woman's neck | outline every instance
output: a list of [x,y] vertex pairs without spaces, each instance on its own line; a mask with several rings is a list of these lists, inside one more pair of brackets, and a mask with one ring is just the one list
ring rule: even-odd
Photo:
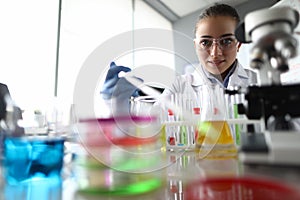
[[229,73],[231,70],[232,69],[236,66],[236,61],[237,63],[236,59],[231,66],[222,73],[220,74],[215,75],[217,74],[212,74],[212,76],[213,76],[221,82],[223,83],[226,77]]

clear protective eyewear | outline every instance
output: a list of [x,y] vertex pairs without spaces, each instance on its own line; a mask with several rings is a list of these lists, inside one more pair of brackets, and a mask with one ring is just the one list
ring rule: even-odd
[[214,43],[223,51],[230,50],[234,48],[232,47],[236,47],[237,43],[237,40],[234,35],[230,35],[232,36],[227,36],[219,38],[201,38],[195,39],[199,48],[206,51],[211,50],[212,47]]

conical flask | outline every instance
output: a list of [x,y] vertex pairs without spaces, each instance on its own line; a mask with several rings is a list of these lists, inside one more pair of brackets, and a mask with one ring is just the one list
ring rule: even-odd
[[200,159],[201,158],[210,158],[237,157],[237,151],[234,140],[231,133],[230,128],[227,122],[227,108],[226,110],[224,91],[222,87],[216,84],[208,84],[202,86],[198,94],[202,112],[201,113],[201,120],[197,124],[197,133],[196,144]]

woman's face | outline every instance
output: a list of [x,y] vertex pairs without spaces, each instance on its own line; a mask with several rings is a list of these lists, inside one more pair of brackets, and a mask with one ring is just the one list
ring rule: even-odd
[[237,53],[240,45],[237,41],[234,36],[234,32],[236,27],[236,21],[232,17],[226,16],[219,16],[215,17],[209,17],[202,20],[198,22],[198,26],[196,32],[196,37],[194,41],[195,47],[200,63],[204,66],[207,71],[213,74],[218,75],[224,72],[232,65],[236,58]]

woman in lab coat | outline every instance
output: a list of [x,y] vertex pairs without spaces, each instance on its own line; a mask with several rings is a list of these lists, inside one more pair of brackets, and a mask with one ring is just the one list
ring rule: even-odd
[[[238,13],[233,7],[225,4],[214,4],[214,5],[204,10],[200,15],[195,27],[195,35],[194,44],[200,64],[193,74],[187,74],[178,76],[172,85],[164,90],[163,94],[168,95],[176,93],[185,93],[191,91],[191,90],[197,92],[201,86],[210,83],[215,83],[220,85],[225,88],[232,86],[246,87],[257,82],[257,78],[256,73],[248,69],[243,68],[236,58],[238,52],[241,45],[235,37],[235,30],[240,20]],[[128,101],[130,94],[134,94],[137,88],[123,78],[119,78],[118,75],[120,71],[130,71],[128,67],[119,66],[112,62],[101,91],[102,97],[107,100],[112,98],[113,95],[120,102],[125,101],[124,105],[128,105]]]
[[181,93],[187,92],[192,88],[196,92],[200,86],[210,83],[218,84],[225,88],[228,88],[234,86],[246,87],[252,84],[257,84],[257,78],[256,73],[248,69],[243,68],[236,58],[238,52],[241,45],[234,36],[235,30],[240,20],[238,13],[233,7],[225,4],[216,4],[204,10],[200,15],[195,27],[195,34],[194,45],[200,64],[192,74],[189,74],[178,76],[172,86],[164,91],[164,94]]

